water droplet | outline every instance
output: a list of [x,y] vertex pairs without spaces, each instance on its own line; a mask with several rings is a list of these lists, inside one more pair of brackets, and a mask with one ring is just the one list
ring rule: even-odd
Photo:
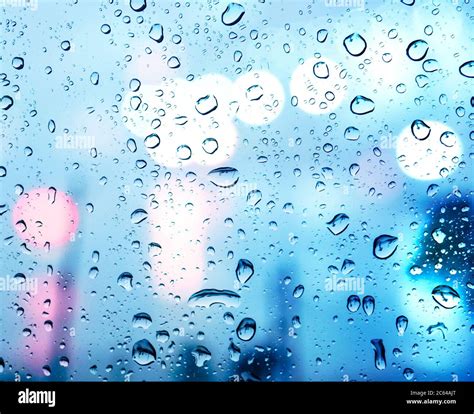
[[156,340],[160,343],[165,343],[169,340],[170,336],[169,332],[165,330],[161,330],[156,332]]
[[373,347],[375,355],[375,367],[379,370],[383,370],[386,368],[385,349],[382,339],[373,339],[372,338],[371,343]]
[[146,339],[141,340],[136,342],[133,347],[132,354],[132,358],[138,365],[145,366],[155,362],[156,358],[156,351],[152,344]]
[[19,285],[22,284],[26,283],[26,276],[22,273],[18,273],[14,275],[13,279],[15,283]]
[[50,133],[54,133],[56,129],[56,125],[54,120],[49,120],[48,125],[48,129]]
[[156,134],[150,134],[145,138],[144,143],[145,147],[149,149],[153,149],[157,148],[160,144],[160,139],[158,135]]
[[246,93],[246,98],[250,101],[257,101],[261,99],[263,97],[264,93],[263,89],[260,85],[256,84],[247,88]]
[[470,78],[474,78],[474,60],[473,60],[463,63],[459,68],[459,70],[460,74],[466,77]]
[[355,141],[359,139],[360,137],[360,131],[358,128],[350,126],[351,127],[346,128],[344,135],[345,139],[352,141]]
[[440,137],[440,142],[445,146],[449,148],[455,146],[457,142],[457,138],[455,134],[453,132],[449,131],[446,131],[442,133]]
[[214,154],[218,149],[219,145],[218,146],[218,141],[214,138],[206,138],[202,143],[202,147],[205,152],[210,155]]
[[317,41],[320,43],[324,43],[326,40],[328,36],[328,31],[325,29],[319,29],[317,33]]
[[446,236],[446,234],[440,229],[442,228],[438,228],[434,230],[433,230],[431,234],[432,238],[439,244],[441,244],[443,243]]
[[356,33],[352,33],[352,34],[346,37],[343,42],[345,48],[349,54],[356,57],[362,55],[365,51],[367,47],[367,44],[364,38],[360,34]]
[[334,216],[331,221],[327,222],[327,227],[333,235],[338,235],[345,231],[346,229],[349,225],[349,218],[346,214],[342,213],[339,213]]
[[204,115],[206,115],[212,112],[217,109],[218,105],[217,98],[213,95],[207,95],[198,99],[196,102],[195,108],[199,114]]
[[103,24],[101,27],[101,32],[104,34],[109,34],[111,32],[111,28],[110,25],[106,24]]
[[346,275],[350,273],[354,270],[355,266],[355,262],[349,259],[345,259],[341,268],[341,272],[345,275]]
[[360,165],[355,163],[350,165],[349,170],[350,175],[354,177],[357,175],[360,170]]
[[96,267],[91,267],[89,271],[89,278],[94,279],[96,279],[98,275],[99,271],[100,270]]
[[143,209],[140,208],[133,211],[130,218],[131,218],[131,222],[134,224],[138,224],[142,222],[148,218],[148,213]]
[[436,332],[440,332],[444,340],[446,338],[446,334],[448,330],[447,326],[443,323],[442,322],[438,322],[437,324],[431,325],[427,328],[427,331],[429,335],[432,335]]
[[67,51],[69,51],[71,48],[71,43],[68,41],[62,41],[60,47],[61,45],[62,50]]
[[451,309],[455,307],[459,304],[460,300],[460,296],[454,289],[449,286],[445,285],[439,285],[433,289],[432,294],[433,299],[441,306],[447,309]]
[[229,354],[230,359],[235,362],[238,362],[240,358],[241,351],[239,347],[232,342],[234,341],[231,340],[228,348]]
[[130,8],[136,12],[140,12],[146,9],[147,4],[146,0],[130,0]]
[[170,57],[167,63],[168,67],[171,69],[175,69],[179,68],[181,64],[179,60],[176,56],[171,56],[173,57]]
[[117,280],[117,284],[121,287],[127,291],[131,291],[133,287],[133,277],[131,273],[127,272],[122,272],[119,276]]
[[[414,373],[413,369],[409,368],[405,368],[403,372],[404,377],[408,380],[412,380],[414,377]],[[414,1],[413,2],[414,4]]]
[[247,198],[246,200],[248,205],[253,207],[257,205],[261,200],[262,198],[262,194],[260,190],[253,190],[248,193]]
[[222,167],[211,170],[208,174],[210,179],[211,183],[218,187],[224,188],[228,188],[234,186],[238,182],[239,178],[239,172],[237,169],[230,167]]
[[130,99],[130,106],[134,111],[138,110],[142,102],[141,98],[138,96],[132,96]]
[[361,303],[359,296],[355,295],[350,295],[347,300],[347,308],[351,313],[357,312],[360,307]]
[[203,367],[205,363],[205,362],[210,360],[212,356],[210,351],[205,347],[201,345],[195,347],[191,353],[194,359],[195,365],[198,367]]
[[221,19],[223,24],[227,26],[231,26],[237,24],[242,18],[245,12],[244,7],[240,4],[232,2],[227,5],[227,6],[222,15]]
[[158,43],[162,42],[164,38],[164,29],[162,25],[158,23],[154,23],[151,27],[149,31],[149,36],[150,38]]
[[138,328],[147,329],[151,326],[152,322],[152,319],[150,315],[146,313],[142,312],[134,315],[132,320],[132,324],[133,328]]
[[99,81],[99,73],[97,72],[92,72],[90,76],[90,80],[93,85],[98,85]]
[[403,336],[407,328],[408,324],[408,318],[405,316],[401,315],[397,317],[396,322],[396,327],[399,336]]
[[192,152],[191,148],[187,145],[181,145],[177,148],[176,152],[177,158],[183,161],[189,160],[192,156]]
[[141,83],[139,79],[134,78],[132,79],[131,79],[129,83],[129,87],[132,92],[136,92],[140,89]]
[[241,51],[240,50],[236,50],[234,53],[234,61],[238,63],[242,59],[243,55]]
[[249,341],[255,336],[256,330],[256,323],[254,319],[246,317],[242,319],[237,328],[236,331],[237,336],[240,340],[245,341]]
[[192,307],[203,307],[207,308],[213,305],[223,305],[227,307],[238,307],[240,304],[240,296],[236,293],[232,291],[228,290],[206,289],[197,292],[190,296],[188,300],[188,305]]
[[148,252],[151,257],[155,257],[160,255],[162,250],[162,248],[160,244],[155,242],[152,242],[148,244]]
[[387,259],[393,255],[397,249],[398,245],[398,238],[394,236],[384,234],[379,236],[374,240],[373,247],[373,255],[378,258],[383,260]]
[[10,96],[6,95],[0,99],[0,106],[2,110],[7,110],[11,107],[13,106],[14,102],[12,98]]
[[364,115],[373,112],[375,108],[375,105],[373,101],[369,98],[359,95],[357,95],[351,102],[350,104],[350,108],[353,113],[357,115]]
[[252,262],[246,259],[240,259],[238,263],[237,267],[235,271],[237,279],[241,284],[245,284],[252,277],[254,273],[254,266]]
[[293,293],[293,297],[297,299],[301,297],[303,294],[305,289],[303,285],[299,284],[301,285],[296,286],[294,289]]
[[329,76],[329,69],[328,65],[324,62],[323,61],[319,61],[314,64],[313,69],[313,74],[318,78],[323,79],[327,79]]
[[421,141],[426,139],[430,136],[431,129],[424,121],[417,119],[412,122],[411,127],[411,131],[414,137],[419,140]]
[[438,194],[439,190],[439,185],[435,184],[432,184],[428,186],[427,191],[427,196],[432,197],[433,197]]
[[429,48],[427,42],[423,40],[419,39],[421,40],[416,40],[411,42],[408,46],[406,50],[407,55],[411,60],[415,61],[419,61],[424,59],[427,53]]
[[127,141],[127,147],[129,150],[129,151],[133,153],[136,152],[137,148],[136,142],[133,138],[129,138]]
[[23,69],[24,65],[24,59],[20,57],[14,57],[12,60],[12,64],[13,68],[19,70]]
[[369,296],[365,296],[362,301],[362,306],[364,311],[368,316],[372,315],[375,309],[375,300],[373,296],[367,295]]

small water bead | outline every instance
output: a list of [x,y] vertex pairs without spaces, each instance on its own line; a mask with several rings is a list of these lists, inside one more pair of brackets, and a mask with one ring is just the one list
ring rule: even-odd
[[190,147],[187,145],[181,145],[177,148],[176,152],[177,158],[183,161],[187,161],[187,160],[191,159],[192,155],[192,151]]
[[242,284],[244,284],[250,280],[254,273],[254,266],[252,262],[246,259],[240,259],[236,268],[235,272],[237,280]]
[[433,289],[432,294],[433,300],[446,309],[450,309],[454,308],[458,305],[460,301],[460,297],[457,291],[449,286],[445,285],[439,285]]
[[227,6],[222,14],[221,19],[222,23],[227,26],[232,26],[236,24],[241,20],[245,13],[245,8],[241,4],[232,2],[227,5]]
[[459,73],[464,76],[468,78],[474,78],[474,60],[473,60],[463,63],[459,68]]
[[202,144],[202,148],[204,151],[205,152],[210,155],[214,154],[218,149],[219,148],[218,141],[214,138],[207,138],[203,140]]
[[419,61],[423,60],[426,56],[428,52],[429,47],[426,41],[420,39],[418,40],[412,41],[408,46],[406,50],[406,53],[409,58],[414,61]]
[[139,365],[144,366],[149,365],[154,362],[155,362],[156,358],[156,351],[152,344],[146,339],[141,340],[136,342],[133,347],[132,352],[132,359]]
[[344,39],[343,44],[347,52],[351,55],[356,57],[362,55],[365,51],[367,47],[367,44],[364,38],[360,34],[356,33],[352,33],[352,34],[348,36]]
[[181,65],[180,61],[179,60],[176,56],[173,56],[168,59],[167,64],[170,69],[176,69],[180,67]]
[[111,32],[111,28],[110,25],[106,24],[103,24],[100,29],[103,34],[109,34]]
[[349,217],[344,213],[339,213],[334,216],[330,221],[326,223],[328,228],[332,234],[337,235],[338,235],[345,231],[346,229],[349,225]]
[[376,369],[380,370],[384,370],[386,367],[385,348],[382,339],[372,339],[371,342],[374,352],[375,361],[375,365]]
[[191,352],[191,354],[194,360],[196,367],[203,367],[206,362],[212,359],[212,355],[208,348],[205,347],[201,345],[197,345]]
[[151,26],[148,34],[151,39],[158,43],[162,42],[164,38],[164,29],[162,25],[158,23],[156,23]]
[[375,104],[374,101],[369,98],[365,97],[361,95],[357,95],[351,102],[350,105],[350,109],[354,114],[359,115],[364,115],[373,112],[375,108]]
[[210,178],[211,183],[218,187],[224,188],[228,188],[234,186],[238,182],[239,178],[239,172],[237,169],[230,167],[220,167],[210,171],[208,174],[209,180]]
[[97,72],[92,72],[90,76],[90,80],[92,84],[93,85],[98,85],[99,81],[99,73]]
[[201,307],[206,308],[210,307],[214,305],[222,305],[228,307],[238,307],[240,304],[240,296],[236,293],[232,291],[228,290],[208,289],[203,289],[191,295],[188,300],[188,305],[192,307]]
[[14,57],[12,60],[12,67],[17,70],[20,70],[24,68],[24,59],[20,57]]
[[138,209],[137,209],[132,212],[130,217],[132,224],[139,224],[146,220],[148,218],[148,214],[146,210],[140,208]]
[[408,324],[408,318],[406,317],[407,316],[401,315],[397,317],[396,322],[396,327],[399,336],[403,336],[407,328]]
[[117,284],[121,287],[127,291],[131,291],[133,287],[133,275],[128,272],[124,272],[119,275],[119,276],[117,280]]
[[237,337],[241,340],[246,342],[249,341],[255,336],[256,332],[256,323],[254,319],[246,317],[242,319],[238,326],[236,330]]
[[145,10],[147,6],[147,0],[130,0],[129,4],[131,9],[136,12],[140,12]]
[[2,110],[6,110],[10,109],[13,106],[14,102],[14,101],[10,96],[6,95],[1,98],[0,99],[0,107]]
[[358,128],[351,126],[347,128],[346,127],[344,134],[345,139],[352,141],[355,141],[359,139],[360,137],[360,131]]
[[419,140],[421,141],[426,139],[430,136],[431,129],[423,120],[417,119],[412,122],[411,127],[411,131],[414,137]]
[[357,312],[361,305],[361,302],[359,296],[355,295],[350,295],[347,300],[347,308],[351,313]]
[[375,299],[373,296],[367,295],[369,296],[365,296],[362,301],[362,305],[363,309],[367,316],[368,316],[372,315],[375,309]]
[[319,29],[317,33],[317,40],[319,43],[323,43],[327,40],[328,34],[328,30],[324,29]]
[[397,249],[398,245],[398,238],[394,236],[388,235],[380,235],[374,240],[373,247],[373,255],[379,259],[383,260],[387,259],[393,255]]

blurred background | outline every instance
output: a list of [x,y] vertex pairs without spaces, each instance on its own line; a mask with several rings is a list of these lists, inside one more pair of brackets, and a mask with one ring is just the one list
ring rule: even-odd
[[335,0],[184,1],[118,0],[91,1],[4,0],[0,5],[2,33],[0,65],[1,86],[0,219],[2,237],[0,287],[0,381],[471,381],[473,362],[472,188],[473,130],[473,4],[468,0],[339,1]]

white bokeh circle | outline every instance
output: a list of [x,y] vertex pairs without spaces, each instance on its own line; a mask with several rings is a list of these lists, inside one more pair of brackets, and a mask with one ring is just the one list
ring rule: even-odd
[[255,125],[261,125],[268,124],[275,120],[280,114],[284,106],[285,93],[279,80],[272,73],[265,71],[252,71],[237,78],[233,87],[235,101],[230,106],[235,109],[235,116],[242,121],[248,124]]
[[292,96],[296,97],[298,107],[305,112],[312,114],[321,114],[333,111],[339,106],[345,97],[346,81],[339,76],[341,69],[335,62],[325,57],[317,58],[313,57],[305,60],[303,64],[299,65],[293,72],[290,83],[290,89]]
[[[403,172],[410,177],[420,180],[429,180],[440,179],[450,174],[456,167],[462,152],[462,144],[457,134],[449,127],[442,123],[435,121],[423,121],[430,127],[430,132],[427,138],[422,140],[416,138],[413,134],[410,125],[403,129],[398,137],[396,145],[396,152],[399,165]],[[449,146],[443,144],[441,137],[446,132],[454,133],[449,137]]]

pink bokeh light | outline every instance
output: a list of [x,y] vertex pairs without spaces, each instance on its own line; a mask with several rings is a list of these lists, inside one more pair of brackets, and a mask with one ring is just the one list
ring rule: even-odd
[[63,246],[74,239],[79,222],[79,213],[76,205],[71,197],[60,191],[51,187],[49,188],[35,188],[20,196],[13,208],[12,217],[13,225],[19,237],[27,243],[28,247],[43,248],[49,244],[50,249]]

